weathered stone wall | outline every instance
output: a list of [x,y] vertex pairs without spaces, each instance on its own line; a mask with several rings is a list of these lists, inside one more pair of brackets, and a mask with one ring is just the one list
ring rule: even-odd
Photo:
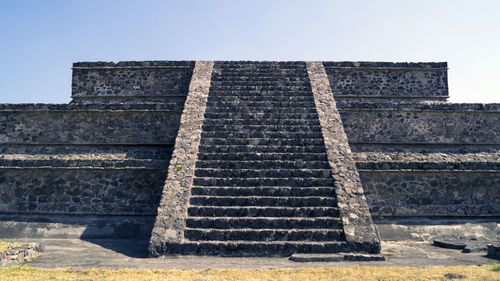
[[432,217],[439,216],[449,217],[458,216],[469,216],[476,217],[498,216],[500,212],[500,193],[497,189],[500,185],[500,170],[487,171],[481,170],[367,170],[361,169],[360,175],[372,215],[385,217],[404,216]]
[[0,213],[9,214],[71,214],[100,215],[155,215],[180,121],[181,107],[164,104],[125,104],[11,105],[0,105]]
[[400,105],[396,104],[391,105],[377,104],[354,104],[349,107],[345,107],[340,110],[345,130],[350,143],[423,143],[434,144],[438,143],[447,144],[500,144],[500,104],[487,105],[479,104],[438,104],[411,105],[405,104]]
[[356,100],[393,101],[446,100],[448,96],[447,71],[447,63],[395,63],[373,62],[323,62],[328,75],[333,92],[337,100],[342,99]]
[[38,105],[34,104],[22,105],[16,105],[2,104],[0,108],[0,144],[18,143],[67,144],[83,143],[94,144],[132,144],[136,143],[147,144],[170,144],[174,143],[180,117],[181,108],[168,106],[154,105],[116,105],[96,104],[80,105],[76,104],[68,105]]
[[0,169],[0,213],[69,214],[116,215],[155,215],[166,173],[166,169],[124,168],[105,168],[95,167],[89,168],[75,167],[39,168],[14,167]]
[[144,61],[140,62],[97,62],[93,63],[83,62],[73,64],[72,98],[74,102],[93,103],[111,103],[122,102],[133,103],[152,102],[183,103],[186,97],[194,65],[194,61]]
[[344,103],[340,112],[356,163],[372,215],[380,217],[416,216],[427,217],[467,216],[471,217],[496,216],[500,215],[500,197],[498,192],[500,173],[500,104],[445,104],[441,103],[419,104],[397,103]]

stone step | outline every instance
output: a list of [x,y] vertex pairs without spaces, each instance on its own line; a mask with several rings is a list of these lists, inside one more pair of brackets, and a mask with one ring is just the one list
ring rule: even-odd
[[206,112],[209,113],[231,113],[235,114],[242,113],[246,113],[263,114],[267,113],[280,114],[286,113],[303,114],[317,114],[315,107],[299,108],[293,108],[293,111],[289,108],[281,108],[265,107],[259,106],[261,107],[235,107],[231,108],[225,107],[207,107]]
[[280,66],[263,66],[250,65],[246,66],[224,66],[216,68],[213,75],[227,75],[231,74],[234,76],[242,75],[243,74],[248,73],[256,75],[277,74],[302,74],[306,71],[305,67],[300,66],[296,67]]
[[227,125],[232,126],[260,126],[264,125],[275,126],[320,126],[319,119],[268,119],[264,118],[256,119],[243,119],[211,118],[207,118],[203,121],[205,126],[223,126]]
[[244,178],[265,178],[269,177],[284,178],[288,178],[292,177],[297,178],[331,178],[331,169],[237,169],[201,168],[197,168],[195,172],[195,177],[215,177],[219,178],[221,177]]
[[255,161],[243,161],[211,160],[204,160],[202,161],[197,161],[196,166],[198,168],[209,168],[232,169],[244,169],[250,167],[257,169],[267,169],[280,168],[284,169],[288,168],[295,169],[300,169],[304,168],[313,169],[328,169],[331,167],[327,161],[303,161],[299,160],[293,161],[273,161],[269,160]]
[[307,74],[301,73],[294,71],[274,71],[262,72],[246,71],[242,71],[238,73],[234,73],[214,74],[211,82],[226,82],[235,81],[239,82],[266,81],[272,81],[295,82],[302,82],[309,81]]
[[300,177],[280,178],[276,177],[262,178],[263,177],[255,178],[238,178],[222,177],[218,178],[214,177],[195,177],[192,185],[209,186],[239,186],[244,187],[271,186],[280,186],[303,187],[326,186],[333,186],[334,182],[333,178],[306,178]]
[[341,218],[325,217],[306,218],[294,217],[279,218],[267,217],[255,217],[251,218],[239,217],[225,217],[221,218],[217,217],[190,217],[186,219],[186,227],[191,228],[202,228],[225,229],[299,229],[318,228],[339,229],[343,229]]
[[347,252],[351,251],[351,247],[347,242],[341,241],[324,242],[304,241],[270,241],[266,242],[260,241],[241,241],[235,240],[233,241],[186,241],[182,243],[168,243],[164,249],[157,249],[157,252],[168,254],[187,255],[208,255],[231,256],[289,256],[295,253],[330,253]]
[[227,112],[211,113],[207,112],[205,115],[205,119],[249,119],[253,120],[268,119],[278,120],[291,119],[303,119],[307,120],[311,119],[318,120],[318,116],[316,112],[312,113],[296,113],[296,112],[276,113],[271,112],[265,113],[237,113]]
[[336,197],[308,196],[310,197],[282,197],[260,196],[192,196],[190,199],[190,204],[194,206],[272,206],[295,207],[315,207],[319,206],[328,207],[337,207]]
[[249,79],[245,81],[231,80],[226,81],[216,80],[211,80],[211,87],[220,86],[242,87],[247,86],[258,86],[275,87],[306,86],[310,86],[310,82],[302,80],[294,81],[288,81],[283,79],[275,80],[259,80]]
[[[302,146],[298,145],[294,146],[267,145],[266,145],[199,145],[199,152],[210,153],[253,153],[281,153],[325,153],[325,146]],[[238,159],[241,160],[254,160],[254,157],[249,159]],[[224,136],[224,134],[219,134],[220,137]],[[231,137],[230,133],[227,137]]]
[[231,132],[227,131],[223,132],[217,131],[202,131],[202,139],[205,138],[254,138],[279,139],[277,138],[284,139],[319,139],[323,140],[323,136],[321,132],[286,132],[274,131],[266,132],[268,131],[260,132]]
[[270,132],[268,131],[283,132],[321,132],[321,125],[309,125],[311,126],[303,125],[213,125],[209,126],[204,124],[203,131],[207,132],[212,131],[216,131],[220,132],[224,131],[235,132],[243,132],[241,133],[250,132],[263,131]]
[[200,152],[198,155],[198,160],[216,160],[257,161],[265,160],[280,161],[302,160],[305,161],[328,161],[326,153],[323,152],[319,153],[305,152],[307,153],[285,153],[281,152],[277,153],[276,152],[262,153],[257,154],[254,152],[225,153],[205,152]]
[[207,241],[211,240],[218,241],[231,241],[235,240],[244,241],[338,241],[344,239],[343,231],[338,229],[261,229],[257,230],[253,229],[231,229],[227,230],[215,229],[199,229],[187,228],[184,232],[185,238],[194,241],[198,241],[202,240]]
[[300,61],[223,61],[221,62],[217,61],[215,68],[225,68],[230,67],[234,68],[253,67],[257,67],[260,69],[268,67],[275,67],[286,68],[284,67],[293,68],[301,68],[305,69],[305,63]]
[[292,64],[280,62],[256,62],[258,63],[253,62],[236,64],[232,63],[220,64],[218,62],[214,69],[227,70],[231,70],[231,72],[237,71],[243,69],[249,69],[253,70],[262,71],[268,69],[287,69],[294,70],[299,69],[302,71],[306,71],[306,67],[304,63],[300,64]]
[[263,207],[257,206],[233,206],[229,207],[225,206],[189,206],[188,211],[188,216],[195,217],[339,217],[340,213],[338,207],[271,207],[267,206]]
[[291,64],[288,62],[243,62],[235,64],[235,62],[229,62],[222,64],[217,63],[214,69],[229,69],[233,70],[244,69],[255,69],[259,70],[272,69],[300,69],[305,72],[306,67],[305,63],[299,64]]
[[264,101],[275,102],[305,102],[314,103],[314,98],[311,96],[302,95],[298,96],[276,95],[269,94],[263,95],[236,95],[230,94],[232,95],[213,95],[208,98],[208,102],[213,102],[217,101],[222,102],[229,102],[233,103],[238,102],[260,102]]
[[305,197],[310,196],[318,196],[335,197],[335,191],[334,187],[319,186],[317,187],[299,187],[279,186],[257,187],[249,187],[215,186],[202,186],[196,185],[192,187],[191,192],[193,196],[265,196],[292,196],[296,197],[303,196]]
[[248,74],[258,76],[262,76],[272,74],[291,75],[289,76],[296,75],[302,75],[307,74],[305,67],[291,67],[263,66],[249,65],[247,66],[224,66],[215,68],[213,75],[230,76],[240,76],[244,74]]
[[[244,82],[251,81],[266,82],[270,81],[268,77],[258,77],[260,76],[249,77],[240,75],[238,76],[229,76],[225,75],[215,74],[212,77],[211,82],[222,82],[231,81]],[[296,75],[297,76],[282,75],[284,76],[280,77],[280,81],[298,82],[299,81],[307,81],[308,77]]]
[[207,101],[207,108],[214,107],[239,108],[238,107],[242,108],[251,107],[259,107],[266,106],[264,107],[285,108],[291,108],[289,109],[298,108],[314,108],[315,106],[314,101],[307,101],[303,102],[293,101],[268,101],[264,99],[258,101],[216,101]]
[[225,91],[211,92],[208,99],[222,97],[255,97],[270,98],[275,97],[279,98],[296,97],[313,97],[313,93],[309,90],[303,91],[279,91],[275,90],[271,91],[255,90],[243,90],[229,90]]
[[380,254],[375,254],[353,253],[341,253],[319,254],[314,253],[312,254],[298,254],[294,253],[289,259],[289,260],[297,262],[331,262],[354,261],[381,261],[386,260],[384,256]]
[[309,86],[275,86],[277,85],[271,86],[252,86],[250,85],[242,86],[220,85],[222,86],[216,85],[214,85],[210,87],[210,92],[217,92],[231,90],[231,91],[248,90],[271,91],[311,91],[311,87]]
[[200,142],[201,145],[263,145],[286,146],[322,146],[325,144],[321,138],[307,139],[281,138],[202,138]]

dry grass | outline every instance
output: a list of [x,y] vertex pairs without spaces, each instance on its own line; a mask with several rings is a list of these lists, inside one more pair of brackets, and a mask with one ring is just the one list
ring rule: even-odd
[[295,269],[255,270],[213,270],[191,271],[169,270],[123,270],[89,269],[84,270],[76,269],[41,269],[19,266],[13,266],[5,268],[0,268],[0,280],[4,281],[11,280],[21,280],[25,281],[40,280],[115,280],[119,281],[158,280],[291,280],[295,281],[310,280],[424,280],[449,280],[443,274],[452,273],[468,276],[465,280],[500,280],[500,273],[493,271],[493,265],[483,266],[463,266],[423,268],[407,267],[365,267],[343,268],[317,268]]
[[13,247],[18,247],[23,245],[22,243],[10,242],[5,242],[0,240],[0,252],[2,252],[8,248],[9,246],[9,245]]

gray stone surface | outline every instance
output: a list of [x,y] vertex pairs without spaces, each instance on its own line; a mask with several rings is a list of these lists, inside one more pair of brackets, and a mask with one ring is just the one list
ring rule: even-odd
[[127,216],[93,215],[81,215],[77,216],[73,215],[35,214],[0,214],[0,239],[29,238],[50,238],[97,239],[139,239],[146,240],[150,238],[151,232],[155,217],[154,215]]
[[381,261],[385,260],[384,256],[380,254],[362,254],[338,253],[336,254],[293,254],[289,259],[296,262],[336,262],[347,261],[356,262],[377,261]]
[[413,144],[499,144],[500,120],[500,111],[494,107],[488,111],[484,109],[466,110],[456,106],[454,110],[450,110],[447,106],[434,106],[427,109],[412,109],[407,107],[403,109],[389,106],[381,109],[363,108],[361,104],[360,107],[344,109],[340,111],[345,131],[351,143],[374,143]]
[[361,169],[360,176],[372,215],[377,216],[418,216],[422,217],[439,216],[458,217],[462,216],[479,217],[497,216],[500,212],[500,194],[497,189],[500,184],[500,170],[465,170],[443,169],[385,169],[375,170]]
[[180,111],[182,107],[182,102],[175,107],[164,105],[92,105],[33,105],[29,104],[15,105],[0,105],[0,145],[7,144],[133,144],[173,144],[176,136],[180,118]]
[[365,62],[324,62],[324,64],[333,92],[337,99],[369,100],[374,99],[378,101],[385,100],[391,101],[396,100],[414,101],[425,100],[446,100],[448,96],[447,71],[447,63],[387,63]]
[[86,63],[74,63],[73,68],[72,97],[74,102],[85,103],[109,103],[124,102],[129,103],[149,101],[150,102],[184,102],[188,89],[193,70],[194,62],[190,61],[147,61],[143,62],[122,62],[114,63],[110,62]]
[[[152,62],[103,62],[74,64],[73,91],[74,102],[70,104],[0,104],[0,214],[13,217],[0,221],[0,229],[23,236],[78,237],[124,237],[117,233],[129,226],[138,237],[144,237],[151,222],[141,229],[141,215],[149,222],[156,212],[173,149],[195,62],[156,61]],[[389,218],[419,217],[423,228],[410,227],[412,235],[400,230],[405,235],[425,236],[425,217],[496,217],[500,214],[498,193],[500,162],[500,104],[457,104],[444,102],[448,93],[445,63],[325,62],[327,78],[330,82],[337,108],[352,153],[346,153],[341,157],[350,157],[355,162],[372,215]],[[201,173],[205,183],[228,183],[247,186],[221,188],[217,191],[200,186],[196,191],[212,196],[243,193],[247,196],[299,196],[315,194],[330,195],[327,189],[281,188],[248,186],[255,184],[277,184],[276,179],[268,178],[274,173],[281,178],[291,174],[287,169],[293,166],[299,178],[280,181],[293,185],[306,183],[302,178],[319,175],[314,169],[326,169],[319,161],[321,149],[316,126],[288,133],[288,140],[283,140],[280,130],[285,128],[296,130],[302,119],[317,120],[316,109],[311,106],[309,82],[293,75],[278,83],[275,78],[261,76],[267,64],[302,66],[305,62],[242,62],[257,65],[248,74],[256,79],[252,87],[247,77],[239,77],[230,71],[220,76],[219,89],[228,93],[223,100],[211,100],[215,111],[207,113],[208,118],[220,117],[228,123],[221,128],[234,130],[230,138],[220,138],[217,131],[207,131],[207,142],[202,144],[204,151],[201,155],[210,161]],[[293,226],[337,226],[338,219],[322,220],[291,220]],[[246,169],[247,174],[222,172],[229,180],[211,179],[213,165],[227,169]],[[279,209],[227,208],[229,213],[277,214]],[[297,204],[297,198],[280,199],[256,200],[257,204]],[[273,125],[258,133],[239,129],[243,126],[265,125]],[[282,220],[271,217],[259,222],[268,226],[284,225]],[[288,214],[312,214],[313,208],[303,210],[285,209]],[[222,203],[253,202],[254,198],[234,199]],[[193,200],[202,205],[215,199],[198,197]],[[102,215],[104,223],[93,217],[87,226],[81,219]],[[270,162],[268,155],[272,148],[288,153],[276,153]],[[322,213],[337,212],[334,208],[317,208]],[[210,226],[222,222],[216,219],[202,222]],[[247,226],[256,223],[250,219],[238,221]],[[209,151],[216,147],[228,150],[223,153]],[[258,94],[266,98],[265,107],[260,103]],[[290,161],[288,152],[293,152],[292,158],[305,161]],[[321,203],[332,204],[332,200],[321,198]],[[298,109],[292,110],[282,108],[293,104]],[[196,208],[196,213],[215,210]],[[241,62],[218,62],[230,66]],[[232,112],[236,105],[246,110]],[[331,121],[333,127],[341,123],[336,119]],[[253,179],[236,178],[253,175]],[[351,177],[350,168],[343,172]],[[316,184],[327,182],[315,179]],[[69,215],[62,219],[54,219],[59,216]],[[102,236],[97,232],[103,226]],[[218,126],[212,122],[206,126]],[[26,217],[14,215],[24,213]]]
[[67,168],[36,168],[30,169],[25,167],[15,168],[0,167],[0,213],[9,213],[20,214],[24,213],[55,214],[124,215],[155,215],[160,197],[162,184],[165,179],[166,169],[124,168],[83,168],[79,167]]
[[45,246],[42,244],[33,243],[29,243],[18,247],[13,247],[9,246],[6,250],[0,252],[0,267],[18,264],[22,264],[30,260],[39,256],[44,252]]
[[332,91],[323,66],[320,62],[307,62],[307,68],[321,125],[329,162],[335,183],[338,204],[343,222],[343,226],[345,234],[346,240],[364,251],[376,253],[380,251],[380,241],[370,215],[359,176],[357,171],[343,126],[342,121],[338,112]]
[[195,165],[197,158],[198,150],[206,106],[213,66],[213,62],[205,62],[197,61],[193,71],[193,76],[190,83],[188,96],[187,96],[173,153],[168,170],[168,175],[163,190],[162,195],[150,241],[149,248],[150,255],[155,256],[165,253],[169,243],[178,243],[183,241],[186,215],[193,180]]
[[498,244],[491,244],[487,245],[487,255],[488,257],[500,260],[500,243],[496,243]]
[[84,241],[76,239],[40,239],[46,246],[45,254],[26,265],[41,268],[62,268],[66,267],[79,268],[105,268],[118,269],[125,268],[148,269],[204,270],[209,268],[214,269],[276,269],[281,268],[334,267],[375,266],[400,266],[423,267],[462,265],[481,265],[494,263],[494,259],[486,258],[483,253],[477,253],[463,254],[456,250],[438,248],[432,246],[427,242],[402,241],[398,242],[382,242],[382,253],[385,257],[386,261],[340,262],[312,262],[302,263],[290,261],[287,257],[232,257],[183,256],[177,257],[145,258],[147,254],[145,250],[147,242],[130,240],[92,240]]

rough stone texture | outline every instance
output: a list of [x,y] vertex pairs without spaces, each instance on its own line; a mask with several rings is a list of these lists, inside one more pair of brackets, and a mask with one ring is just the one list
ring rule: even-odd
[[45,248],[44,244],[30,243],[28,245],[17,247],[10,247],[6,250],[0,253],[0,267],[18,264],[22,264],[23,263],[39,256],[44,252]]
[[179,122],[182,105],[175,107],[165,104],[103,104],[75,105],[5,104],[0,106],[0,213],[77,214],[108,215],[154,215],[159,201],[161,187],[166,176],[165,171],[169,161]]
[[491,244],[487,245],[487,256],[491,258],[494,258],[500,260],[500,243],[498,244]]
[[[100,226],[105,230],[102,237],[121,237],[119,233],[128,227],[136,230],[138,224],[147,225],[133,235],[144,237],[154,215],[173,148],[195,62],[122,62],[74,63],[73,104],[0,104],[0,213],[13,217],[18,212],[26,213],[16,226],[1,229],[25,231],[29,235],[52,232],[38,229],[42,219],[56,225],[57,235],[96,235]],[[455,104],[443,102],[447,98],[446,63],[388,63],[324,62],[330,82],[352,154],[346,153],[355,161],[373,215],[388,217],[422,217],[461,216],[468,218],[487,217],[493,219],[500,214],[498,196],[500,158],[500,104]],[[229,123],[236,123],[223,129],[235,129],[231,138],[218,138],[215,131],[205,132],[212,138],[205,143],[203,156],[210,161],[201,173],[210,176],[214,165],[230,169],[253,169],[244,173],[222,172],[234,184],[279,183],[268,178],[273,173],[283,178],[289,174],[288,168],[293,167],[301,177],[282,181],[290,184],[305,183],[303,178],[315,174],[309,169],[325,169],[319,159],[316,126],[291,132],[288,140],[283,140],[280,130],[294,127],[305,119],[316,118],[316,109],[310,107],[310,84],[292,76],[283,81],[258,76],[266,72],[265,64],[301,65],[305,62],[244,62],[255,65],[250,74],[258,83],[249,88],[248,79],[229,72],[221,76],[221,89],[229,93],[224,99],[212,102],[223,111],[207,113],[212,117],[219,115]],[[240,202],[263,204],[297,204],[296,195],[310,194],[312,188],[298,188],[236,187],[232,186],[216,191],[204,187],[196,188],[197,192],[218,196],[242,192],[248,196],[291,196],[286,199],[259,200],[252,198],[222,200],[225,205]],[[228,208],[229,213],[262,213],[276,215],[279,208]],[[293,222],[294,226],[326,225],[336,227],[337,220],[301,219]],[[240,131],[242,125],[264,125],[263,121],[277,123],[259,132]],[[239,148],[224,153],[209,153],[212,148],[231,145]],[[265,225],[283,225],[283,219],[270,218],[259,222]],[[223,108],[232,108],[235,104],[248,106],[246,111],[232,112]],[[88,225],[74,214],[94,214]],[[216,219],[202,222],[210,227],[229,221]],[[276,153],[270,162],[265,154],[278,148],[288,153]],[[311,207],[300,211],[287,209],[286,213],[312,214]],[[313,188],[320,196],[331,195],[326,188]],[[198,197],[194,201],[201,205],[216,199]],[[263,178],[258,180],[243,180],[234,178],[251,175]],[[333,203],[328,199],[322,198],[303,202]],[[251,225],[256,222],[250,219],[241,219],[242,225]],[[305,161],[290,161],[288,152],[294,152],[293,158]],[[294,104],[296,110],[280,108]],[[119,217],[133,222],[118,223]],[[221,183],[221,178],[204,182]],[[266,97],[266,102],[259,101],[259,94]],[[254,153],[257,145],[270,147],[259,147],[259,154]],[[272,237],[286,233],[276,231]],[[321,212],[337,211],[322,208]],[[239,62],[219,62],[231,65]],[[223,160],[213,160],[215,154]]]
[[72,97],[74,102],[94,103],[125,102],[172,102],[177,101],[183,103],[187,94],[190,80],[191,79],[194,62],[190,61],[147,61],[145,62],[123,62],[115,63],[109,62],[87,63],[74,63],[73,68]]
[[383,255],[377,254],[353,254],[339,253],[337,254],[293,254],[289,259],[296,262],[334,262],[349,261],[353,262],[358,261],[384,261],[385,259]]
[[500,159],[500,145],[488,145],[484,146],[466,145],[448,145],[434,144],[426,145],[409,143],[397,145],[393,144],[351,144],[351,148],[354,158],[357,163],[359,169],[427,169],[482,170],[498,170]]
[[194,68],[187,98],[184,107],[172,157],[168,170],[168,175],[163,190],[162,195],[150,241],[149,250],[150,255],[156,256],[166,252],[169,243],[177,243],[182,242],[184,233],[185,221],[190,194],[190,189],[193,181],[194,171],[198,150],[210,84],[211,76],[214,62],[205,62],[197,61]]
[[450,170],[419,170],[403,169],[401,170],[360,170],[360,176],[365,192],[366,198],[370,207],[371,214],[375,216],[419,216],[423,217],[436,216],[467,216],[471,217],[496,216],[500,213],[500,194],[498,190],[500,183],[500,170],[486,171],[478,170],[474,171]]
[[[193,184],[184,233],[184,242],[171,246],[166,254],[182,254],[240,256],[286,256],[297,252],[318,253],[329,253],[352,250],[344,238],[336,202],[335,190],[312,93],[305,62],[253,62],[236,61],[232,62],[215,62],[214,67]],[[290,112],[298,113],[305,112],[310,113],[300,117],[289,117]],[[269,112],[280,116],[265,115]]]
[[338,205],[340,209],[346,240],[354,245],[358,245],[362,249],[369,252],[380,252],[380,240],[377,234],[371,218],[364,194],[363,188],[357,171],[343,126],[324,67],[320,62],[307,62],[307,68],[310,79],[315,102],[321,125],[329,162],[332,170],[336,190]]
[[173,144],[176,136],[182,106],[174,108],[151,105],[147,106],[137,105],[133,106],[121,105],[110,106],[102,105],[59,105],[55,106],[45,105],[4,105],[0,106],[0,144],[65,144]]
[[323,62],[336,99],[366,100],[375,99],[379,101],[385,100],[389,101],[400,100],[446,100],[448,96],[447,73],[447,63],[386,63],[364,62]]
[[31,169],[25,167],[9,168],[2,167],[0,171],[0,213],[13,213],[79,214],[122,215],[132,214],[137,215],[155,215],[160,197],[162,184],[165,179],[165,169],[151,171],[143,168],[100,168],[96,167],[84,168],[80,167],[62,168],[43,168],[35,167]]
[[350,143],[414,143],[419,144],[423,143],[434,144],[500,144],[500,111],[497,106],[474,107],[470,105],[450,107],[446,105],[435,104],[430,106],[399,107],[395,105],[387,106],[383,108],[375,108],[351,107],[340,110],[344,128]]

